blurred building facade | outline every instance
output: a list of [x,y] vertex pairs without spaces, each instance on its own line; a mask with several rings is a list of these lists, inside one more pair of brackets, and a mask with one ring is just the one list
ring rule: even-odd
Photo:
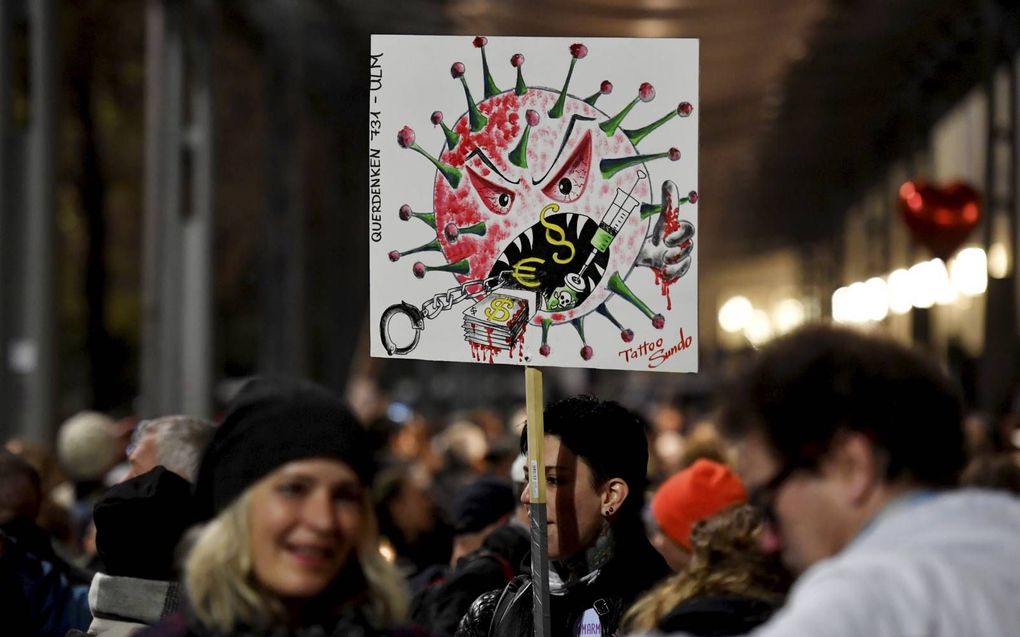
[[[700,395],[725,360],[805,321],[829,317],[891,332],[931,348],[964,379],[972,405],[993,413],[1011,402],[1017,359],[1018,135],[1018,8],[1006,0],[764,1],[458,0],[368,4],[349,1],[151,0],[141,3],[14,1],[0,3],[0,432],[49,439],[58,420],[84,406],[144,416],[175,412],[213,415],[230,380],[259,372],[313,376],[339,389],[367,377],[400,397],[456,408],[471,400],[513,403],[522,392],[508,369],[464,370],[464,378],[484,378],[473,396],[458,396],[458,373],[411,361],[371,361],[367,356],[367,202],[364,122],[370,33],[445,33],[501,35],[695,37],[702,41],[698,256],[702,378],[627,377],[567,370],[550,374],[560,392],[626,385],[633,398],[688,391]],[[937,185],[963,180],[981,192],[982,218],[955,256],[935,263],[901,219],[901,186],[919,178]]]

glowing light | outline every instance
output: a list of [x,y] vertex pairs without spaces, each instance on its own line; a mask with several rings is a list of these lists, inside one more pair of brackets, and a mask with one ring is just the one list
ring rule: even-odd
[[758,309],[754,309],[751,315],[750,320],[744,329],[744,335],[752,345],[757,346],[762,344],[769,340],[773,335],[772,325],[768,315],[764,310]]
[[920,309],[926,309],[934,306],[936,293],[934,275],[930,273],[930,262],[920,262],[911,267],[908,272],[910,301],[913,306]]
[[849,308],[848,310],[850,322],[859,323],[865,322],[869,319],[868,304],[868,290],[866,286],[863,282],[856,282],[849,286],[848,303]]
[[936,258],[928,262],[933,284],[936,304],[945,305],[953,303],[959,298],[959,294],[950,282],[949,273],[944,262],[940,259]]
[[777,304],[773,313],[773,320],[777,333],[782,334],[789,332],[804,322],[805,316],[805,309],[802,302],[793,298],[788,298],[782,300]]
[[950,268],[950,279],[955,290],[960,294],[966,296],[976,296],[985,292],[987,288],[988,266],[988,260],[984,249],[971,247],[961,250],[952,261]]
[[912,307],[911,277],[906,269],[898,269],[889,274],[887,285],[889,310],[895,314],[902,315],[909,311]]
[[396,556],[396,552],[393,546],[386,540],[384,539],[380,541],[378,550],[384,559],[391,564],[395,562]]
[[1009,254],[1006,245],[1001,242],[996,242],[990,248],[987,257],[987,267],[988,275],[996,279],[1001,279],[1007,277],[1009,270]]
[[727,332],[734,333],[741,331],[748,325],[752,318],[754,309],[750,301],[744,296],[737,295],[727,300],[721,307],[718,314],[719,323],[723,330]]
[[884,279],[878,277],[874,277],[867,280],[864,284],[866,301],[865,310],[868,320],[875,321],[879,321],[883,320],[888,316],[889,310],[889,306],[888,287]]
[[831,302],[832,308],[832,317],[834,321],[842,323],[849,322],[851,320],[848,307],[849,299],[849,289],[846,287],[841,287],[833,293]]

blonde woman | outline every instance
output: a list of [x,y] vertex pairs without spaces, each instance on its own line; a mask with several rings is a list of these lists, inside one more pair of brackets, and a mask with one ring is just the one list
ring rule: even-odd
[[758,539],[762,526],[761,516],[750,505],[738,505],[697,523],[690,534],[691,558],[685,570],[665,581],[636,602],[624,616],[623,625],[626,633],[653,631],[681,632],[695,636],[718,636],[743,635],[766,621],[782,603],[790,584],[790,577],[776,558],[765,555],[758,547]]
[[395,634],[406,613],[407,602],[401,579],[379,553],[376,524],[367,492],[373,473],[371,452],[364,431],[346,407],[328,391],[310,384],[292,381],[257,379],[246,385],[230,408],[203,457],[196,484],[196,499],[201,519],[208,520],[196,536],[184,564],[184,610],[139,634],[149,637],[281,637],[349,635],[363,637]]

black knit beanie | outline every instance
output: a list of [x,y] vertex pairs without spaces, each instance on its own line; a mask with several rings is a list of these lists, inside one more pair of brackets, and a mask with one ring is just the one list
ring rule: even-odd
[[201,522],[215,517],[251,485],[286,463],[309,458],[334,458],[348,464],[366,487],[370,485],[374,471],[372,452],[364,429],[344,403],[328,390],[309,382],[290,379],[259,377],[247,383],[228,407],[224,421],[217,429],[202,458],[195,487],[196,502]]
[[179,541],[193,521],[191,485],[185,479],[158,465],[153,470],[112,486],[94,508],[94,520],[96,528],[96,547],[107,574],[153,580],[174,580],[174,552]]

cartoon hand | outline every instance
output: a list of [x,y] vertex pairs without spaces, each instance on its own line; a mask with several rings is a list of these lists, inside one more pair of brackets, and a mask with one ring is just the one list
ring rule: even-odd
[[693,246],[694,225],[687,221],[679,219],[679,204],[691,202],[695,195],[681,199],[677,186],[672,181],[666,180],[662,186],[662,208],[652,232],[641,248],[636,264],[655,269],[661,273],[666,283],[673,283],[685,274],[690,269]]

